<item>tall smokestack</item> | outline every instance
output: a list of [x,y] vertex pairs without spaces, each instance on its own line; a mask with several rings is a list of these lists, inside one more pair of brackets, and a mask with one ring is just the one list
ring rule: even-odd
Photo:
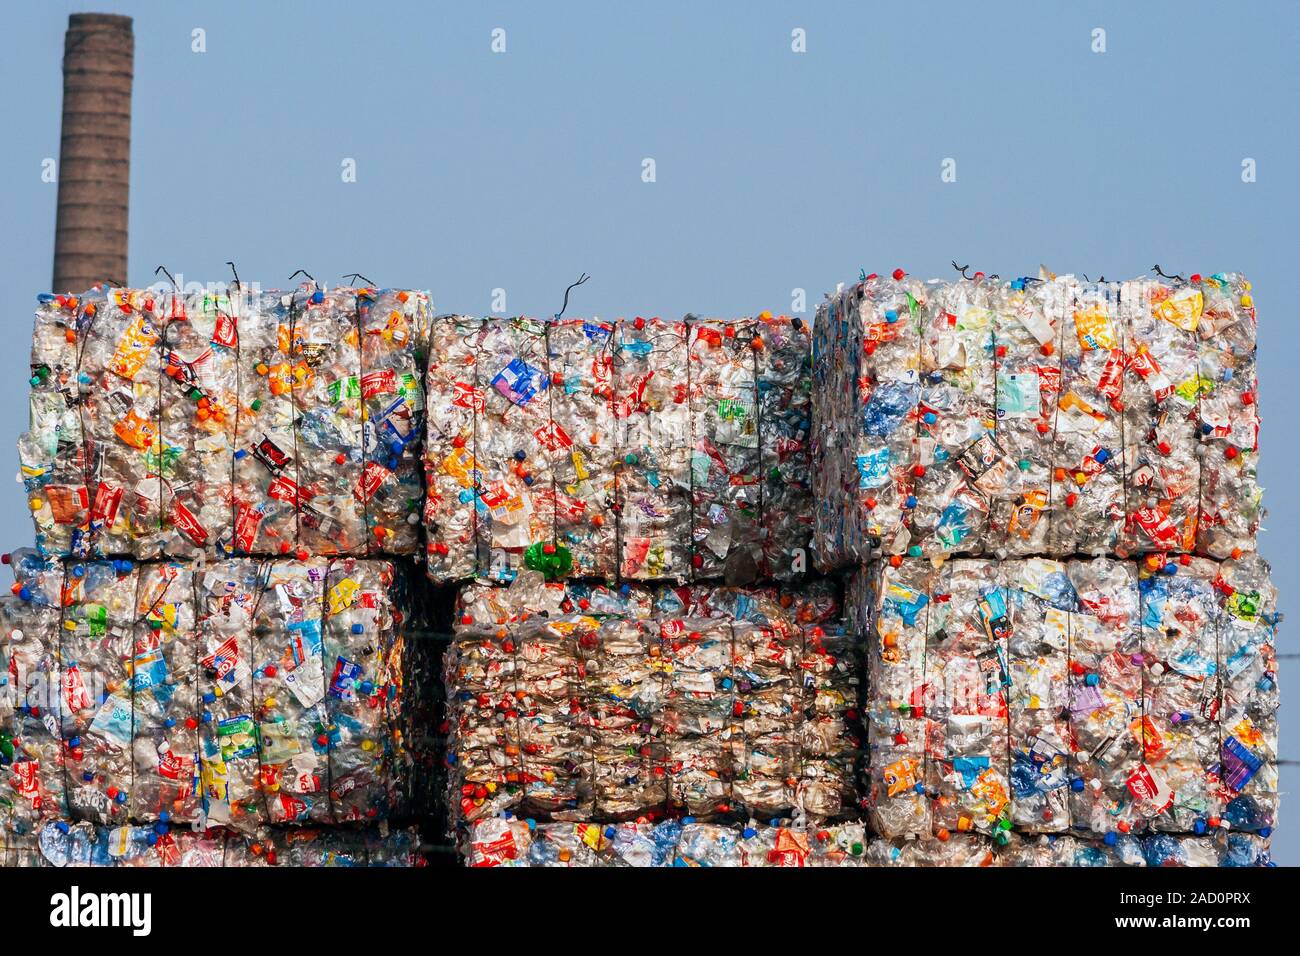
[[58,202],[52,291],[80,293],[100,281],[128,282],[127,261],[130,133],[134,43],[131,17],[117,15],[86,13],[71,15],[64,41],[62,129],[58,175]]

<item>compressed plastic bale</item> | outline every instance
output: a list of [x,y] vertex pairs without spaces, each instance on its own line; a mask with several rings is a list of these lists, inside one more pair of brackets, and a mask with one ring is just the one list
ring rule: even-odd
[[1006,589],[998,564],[977,559],[958,559],[946,563],[935,586],[925,664],[925,682],[931,699],[926,703],[927,734],[943,746],[934,746],[926,765],[926,791],[935,794],[934,823],[935,831],[997,833],[1008,828],[1010,799],[1007,727],[1007,641],[1012,627]]
[[614,828],[599,824],[580,822],[570,823],[543,824],[536,827],[529,849],[528,865],[534,867],[604,867],[625,865],[621,857],[614,854],[613,845],[608,835]]
[[1071,730],[1074,743],[1070,808],[1072,827],[1102,835],[1119,827],[1133,827],[1142,817],[1128,785],[1132,776],[1149,780],[1143,759],[1144,723],[1139,702],[1144,692],[1138,585],[1134,564],[1099,557],[1091,561],[1073,560],[1066,568],[1079,599],[1079,612],[1071,616],[1069,635],[1069,699]]
[[97,289],[82,296],[40,295],[32,339],[28,429],[18,440],[20,472],[35,524],[37,548],[49,554],[86,553],[90,546],[88,527],[91,499],[97,489],[87,487],[87,448],[83,440],[80,403],[79,352],[82,333],[108,301],[104,291]]
[[[364,290],[385,309],[383,322],[367,330],[368,359],[385,381],[399,370],[401,408],[391,396],[374,410],[373,435],[386,437],[384,463],[397,457],[399,474],[363,469],[361,318],[356,291],[305,288],[295,293],[185,293],[133,289],[94,290],[81,298],[51,297],[38,314],[34,335],[33,428],[21,441],[41,547],[55,555],[188,558],[219,553],[274,555],[299,551],[358,554],[410,553],[418,537],[411,519],[421,495],[417,460],[423,435],[417,368],[427,339],[427,300],[417,293]],[[406,328],[390,320],[403,293],[411,304]],[[366,531],[367,504],[378,494],[373,510],[383,535]],[[394,422],[405,427],[400,455],[391,439]],[[55,389],[62,388],[67,411],[56,414]]]
[[1061,832],[1069,828],[1070,739],[1067,653],[1070,617],[1078,602],[1064,563],[1042,559],[1003,563],[1011,627],[1007,641],[1008,675],[1008,725],[1010,756],[1011,822],[1019,832]]
[[1146,866],[1146,861],[1141,840],[1131,835],[1121,835],[1112,843],[1080,839],[1073,836],[1044,835],[1039,837],[1013,841],[1001,853],[1005,866],[1059,867],[1087,867]]
[[1215,841],[1212,837],[1198,837],[1157,834],[1142,839],[1143,852],[1148,866],[1159,867],[1179,866],[1186,867],[1215,867],[1219,865],[1220,853]]
[[583,784],[586,752],[580,694],[581,677],[576,644],[599,627],[597,620],[578,616],[551,622],[536,618],[524,623],[516,630],[518,727],[524,806],[531,814],[543,814],[558,820],[575,820],[590,817],[591,793]]
[[1105,394],[1123,409],[1127,492],[1127,517],[1121,547],[1130,553],[1194,551],[1199,517],[1202,470],[1198,452],[1199,438],[1195,429],[1201,398],[1197,328],[1200,321],[1202,293],[1193,287],[1172,287],[1157,281],[1137,280],[1120,284],[1120,319],[1126,333],[1126,352],[1115,351],[1104,369]]
[[574,823],[538,824],[502,816],[475,822],[468,837],[466,863],[473,867],[699,867],[853,867],[866,865],[867,840],[862,822],[850,822],[811,828],[787,825],[729,825],[667,820],[657,823],[642,820],[611,824]]
[[93,554],[129,554],[145,559],[160,553],[163,537],[162,491],[159,424],[162,374],[158,345],[161,326],[168,321],[177,297],[138,290],[113,289],[88,326],[78,368],[83,440],[94,456],[87,469],[87,487],[95,486],[89,535]]
[[860,810],[859,754],[866,744],[860,717],[863,671],[857,639],[851,628],[840,622],[804,625],[802,647],[798,664],[803,685],[812,698],[801,703],[802,710],[794,715],[799,763],[795,774],[797,791],[794,798],[794,806],[817,819],[834,819]]
[[865,521],[868,551],[859,552],[864,559],[876,547],[888,554],[902,553],[909,547],[911,512],[918,505],[914,482],[918,458],[919,405],[922,395],[920,372],[922,333],[928,324],[927,291],[921,282],[909,279],[885,279],[866,284],[862,299],[849,305],[851,320],[862,324],[862,355],[859,361],[860,414],[861,432],[855,439],[860,508],[856,509],[860,520]]
[[1139,590],[1141,605],[1141,651],[1144,673],[1142,742],[1145,762],[1152,777],[1171,790],[1174,798],[1149,821],[1153,829],[1184,833],[1218,814],[1217,778],[1219,755],[1219,713],[1221,705],[1220,648],[1222,628],[1221,596],[1214,586],[1220,569],[1214,562],[1196,557],[1166,564],[1154,556],[1141,563]]
[[1218,865],[1228,867],[1275,866],[1271,859],[1269,838],[1242,833],[1229,833],[1224,840]]
[[856,463],[847,471],[848,457],[843,448],[856,446],[857,417],[854,413],[860,347],[851,350],[847,340],[857,328],[849,319],[845,302],[846,295],[833,296],[818,307],[813,325],[811,348],[811,397],[812,417],[809,447],[812,499],[810,506],[813,522],[810,558],[818,568],[827,569],[840,566],[849,560],[853,544],[849,535],[857,532],[858,482]]
[[799,670],[802,653],[802,634],[744,622],[732,626],[732,671],[739,695],[738,733],[731,742],[733,772],[732,795],[736,810],[755,816],[770,817],[795,804],[802,764],[797,727],[804,707],[803,690]]
[[[297,411],[293,395],[292,366],[297,313],[294,294],[259,293],[248,296],[239,325],[238,375],[241,406],[236,421],[233,502],[235,507],[233,549],[235,555],[290,554],[297,549],[298,517],[295,505],[299,478],[294,426]],[[356,397],[348,397],[343,403],[359,414]]]
[[38,836],[39,856],[32,865],[86,867],[120,866],[141,867],[350,866],[421,866],[418,836],[407,830],[263,829],[250,836],[219,828],[196,832],[164,827],[71,825],[60,821],[44,825]]
[[30,831],[16,832],[0,827],[0,868],[15,867],[33,868],[48,865],[40,853],[36,834]]
[[867,651],[867,679],[871,694],[869,718],[870,771],[869,812],[873,831],[889,838],[931,830],[931,805],[924,795],[928,702],[926,656],[934,589],[938,574],[929,563],[902,562],[898,567],[888,565],[880,569],[879,579],[872,581],[865,598],[871,602],[873,629]]
[[813,524],[811,489],[811,436],[812,402],[810,370],[810,330],[802,318],[759,314],[755,332],[763,347],[757,351],[757,409],[760,462],[761,559],[759,571],[762,579],[793,579],[811,566],[810,549]]
[[990,479],[990,528],[988,549],[1000,555],[1045,554],[1053,515],[1064,503],[1053,499],[1054,439],[1053,429],[1061,383],[1061,337],[1073,299],[1064,283],[1019,279],[995,293],[995,405],[996,425],[993,452],[1001,454],[1010,467],[995,462]]
[[920,392],[910,490],[917,503],[909,512],[910,553],[940,555],[956,552],[981,553],[989,537],[990,496],[1005,486],[1011,467],[997,441],[994,403],[995,331],[994,292],[982,282],[946,285],[927,289],[921,314],[919,369]]
[[63,688],[59,642],[59,601],[62,584],[61,568],[28,549],[10,556],[24,595],[0,598],[0,775],[0,830],[12,828],[16,834],[28,833],[37,821],[66,815],[66,783],[61,718]]
[[493,816],[479,821],[473,825],[468,841],[468,849],[465,855],[466,865],[476,868],[484,868],[508,866],[527,866],[532,839],[532,829],[530,825],[519,819]]
[[238,329],[242,302],[240,296],[199,294],[171,296],[173,306],[159,328],[160,367],[159,450],[163,524],[167,531],[161,549],[174,557],[195,556],[216,547],[231,547],[233,460],[237,421],[241,413],[239,392]]
[[38,836],[44,865],[81,867],[124,866],[135,867],[222,866],[224,854],[224,835],[219,831],[197,833],[176,829],[126,825],[107,827],[84,823],[73,826],[58,822],[45,825]]
[[388,473],[367,454],[372,443],[363,436],[370,404],[366,399],[368,381],[361,357],[359,295],[349,289],[297,291],[290,305],[288,350],[282,348],[276,365],[260,381],[268,385],[272,394],[287,383],[292,412],[291,433],[293,463],[271,481],[265,495],[290,507],[296,517],[294,545],[310,554],[365,553],[373,541],[366,526],[367,505]]
[[515,709],[516,673],[515,644],[507,629],[482,625],[457,631],[444,659],[444,677],[448,690],[448,725],[449,803],[460,820],[471,822],[517,804],[520,779],[518,763],[519,750],[518,713]]
[[348,822],[387,817],[398,802],[395,745],[390,733],[397,719],[397,707],[389,708],[389,690],[397,691],[393,667],[400,667],[400,658],[391,657],[403,612],[384,597],[396,587],[396,571],[390,562],[341,559],[330,563],[324,582],[326,608],[323,643],[327,690],[325,698],[329,744],[327,764],[331,821]]
[[1119,545],[1126,512],[1126,469],[1128,462],[1123,404],[1111,395],[1110,380],[1123,377],[1124,354],[1128,348],[1128,331],[1122,320],[1118,283],[1068,283],[1073,289],[1073,302],[1062,330],[1060,388],[1053,417],[1053,451],[1052,522],[1049,534],[1049,551],[1056,555],[1114,553]]
[[1238,561],[1223,562],[1215,585],[1222,597],[1219,640],[1223,697],[1219,720],[1221,743],[1219,777],[1223,805],[1221,822],[1237,831],[1257,832],[1267,836],[1276,824],[1278,801],[1278,703],[1276,629],[1279,616],[1276,610],[1277,593],[1269,578],[1268,566],[1259,556],[1249,555]]
[[[797,590],[773,588],[605,586],[543,581],[540,572],[521,572],[509,588],[468,585],[459,596],[460,623],[446,665],[450,721],[451,795],[458,822],[470,822],[509,808],[543,818],[614,823],[670,812],[713,814],[750,811],[764,818],[799,807],[820,820],[856,803],[853,774],[857,747],[842,688],[860,675],[852,656],[836,659],[820,636],[808,636],[837,612],[839,604],[827,583]],[[802,669],[835,675],[821,684],[801,678]],[[812,718],[819,686],[826,691],[816,718]]]
[[612,577],[617,573],[617,516],[611,507],[617,503],[616,474],[618,424],[611,401],[615,389],[614,323],[596,320],[562,319],[547,324],[548,361],[552,382],[550,393],[550,419],[536,437],[541,453],[551,458],[552,487],[538,493],[552,496],[555,540],[571,552],[575,576]]
[[177,823],[191,823],[199,814],[199,736],[196,715],[199,711],[199,679],[194,570],[174,562],[139,566],[132,630],[133,645],[127,668],[132,711],[131,744],[133,767],[128,816],[134,820],[170,820]]
[[105,824],[127,820],[133,783],[133,710],[132,695],[134,630],[140,583],[139,571],[128,562],[88,562],[67,567],[62,604],[60,651],[63,667],[63,725],[72,765],[68,767],[68,806],[72,818]]
[[259,597],[252,621],[252,699],[255,713],[235,717],[222,737],[250,735],[260,766],[259,782],[263,795],[263,809],[267,823],[320,823],[330,821],[328,757],[332,733],[325,700],[328,691],[323,638],[323,568],[297,561],[268,562],[259,569]]
[[687,324],[651,318],[619,323],[616,330],[614,415],[618,421],[618,446],[622,454],[617,479],[620,553],[619,574],[626,579],[685,579],[691,575],[691,421],[688,390],[689,346]]
[[744,865],[745,854],[741,846],[741,833],[735,828],[722,825],[692,822],[684,824],[672,865],[676,867],[736,867]]
[[663,867],[672,865],[674,852],[681,835],[682,823],[676,820],[667,820],[657,823],[641,820],[605,826],[603,832],[608,840],[608,852],[616,865],[636,867]]
[[270,817],[260,787],[260,767],[254,710],[262,704],[255,697],[253,670],[256,660],[255,629],[260,619],[261,567],[255,560],[237,559],[208,567],[198,579],[197,608],[199,666],[203,682],[203,710],[199,716],[200,746],[200,781],[204,821],[208,826],[221,825],[250,832]]
[[472,342],[483,320],[454,316],[441,316],[431,321],[426,393],[433,399],[429,402],[425,454],[426,499],[423,519],[428,541],[426,557],[429,575],[434,578],[453,580],[468,577],[480,570],[486,530],[480,527],[477,511],[478,464],[475,457],[477,416],[485,409],[484,390],[477,382],[477,358]]
[[668,672],[664,706],[659,715],[658,735],[665,743],[670,810],[697,817],[729,812],[733,804],[733,756],[729,744],[736,731],[735,720],[743,715],[744,703],[739,697],[732,665],[733,637],[730,622],[701,618],[678,618],[659,622],[662,652]]
[[536,494],[551,487],[549,460],[543,453],[536,433],[549,423],[551,397],[544,323],[524,318],[487,323],[474,339],[479,377],[485,407],[477,422],[474,454],[481,474],[476,506],[488,547],[488,574],[506,581],[522,566],[525,549],[535,542],[552,541],[555,532],[552,503]]
[[583,629],[577,643],[583,687],[583,717],[592,752],[587,767],[593,799],[593,817],[598,820],[618,821],[642,815],[649,809],[666,807],[669,797],[662,744],[654,733],[654,722],[664,703],[666,678],[658,631],[651,622],[611,618],[602,622],[597,629]]
[[755,343],[762,344],[753,320],[734,322],[711,319],[694,319],[687,323],[689,365],[686,374],[690,384],[689,407],[691,432],[690,483],[692,500],[691,531],[692,562],[696,576],[719,577],[728,572],[744,581],[756,577],[762,556],[759,525],[761,485],[759,420],[757,402]]
[[428,295],[424,292],[384,289],[359,289],[356,293],[357,326],[360,339],[360,375],[365,463],[352,495],[363,503],[368,539],[366,554],[386,553],[415,554],[420,544],[418,529],[424,491],[421,456],[425,414],[425,398],[421,367],[425,360],[431,312]]
[[1217,274],[1202,280],[1203,310],[1194,328],[1200,340],[1200,373],[1195,385],[1200,397],[1197,405],[1202,446],[1200,481],[1201,514],[1197,530],[1197,549],[1202,553],[1222,559],[1254,550],[1256,534],[1263,514],[1262,491],[1257,482],[1259,413],[1256,353],[1257,318],[1249,281],[1237,273]]
[[1002,857],[996,853],[993,841],[986,836],[978,834],[954,834],[944,839],[933,838],[904,840],[872,839],[867,851],[867,865],[875,867],[994,867],[1002,865]]

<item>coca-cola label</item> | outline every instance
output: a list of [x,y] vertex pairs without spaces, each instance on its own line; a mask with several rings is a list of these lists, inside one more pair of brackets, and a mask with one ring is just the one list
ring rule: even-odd
[[1132,519],[1160,550],[1172,550],[1178,548],[1179,536],[1178,530],[1165,514],[1157,508],[1142,507],[1133,512]]
[[551,451],[569,448],[573,444],[571,438],[557,422],[551,421],[534,430],[534,436],[541,445]]
[[200,546],[205,545],[209,537],[209,533],[190,510],[178,499],[173,499],[170,518],[173,525],[184,534],[195,544]]
[[1160,366],[1149,350],[1139,349],[1130,361],[1130,365],[1137,374],[1142,378],[1151,389],[1156,402],[1162,401],[1174,392],[1174,388],[1172,384],[1164,374]]
[[465,408],[478,413],[484,412],[486,406],[484,396],[480,390],[474,386],[463,382],[454,382],[452,404],[458,407]]
[[304,501],[314,496],[300,487],[294,481],[283,475],[278,475],[268,488],[267,493],[271,498],[298,506]]
[[373,371],[365,374],[361,378],[362,397],[368,399],[379,395],[395,393],[398,389],[396,371],[390,368],[378,371]]
[[382,485],[391,477],[392,473],[384,466],[376,462],[368,462],[354,490],[354,497],[363,504],[368,502]]
[[1127,788],[1136,800],[1148,805],[1154,815],[1163,812],[1174,800],[1174,791],[1144,763],[1139,765],[1127,779]]
[[169,780],[188,780],[193,776],[194,768],[194,762],[192,758],[176,754],[175,752],[169,750],[159,756],[158,769],[159,775]]
[[253,449],[254,456],[271,471],[277,473],[290,463],[290,457],[270,439],[264,436],[260,442]]
[[123,489],[100,482],[95,494],[90,517],[90,521],[102,523],[106,527],[111,527],[115,524],[117,515],[123,496]]
[[219,645],[213,652],[202,659],[201,663],[205,669],[215,674],[215,678],[220,681],[238,668],[239,661],[238,644],[237,637],[231,636]]
[[237,551],[248,553],[252,551],[261,523],[264,518],[264,513],[261,509],[245,503],[241,503],[238,510],[235,529],[235,547]]
[[238,345],[237,323],[235,318],[222,312],[218,312],[212,340],[213,344],[234,348]]
[[1124,373],[1127,361],[1123,351],[1118,347],[1109,349],[1108,358],[1102,370],[1097,386],[1098,391],[1112,399],[1119,399],[1123,393]]

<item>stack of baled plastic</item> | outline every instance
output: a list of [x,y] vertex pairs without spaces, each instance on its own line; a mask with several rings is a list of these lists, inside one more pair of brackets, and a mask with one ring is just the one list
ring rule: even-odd
[[[123,862],[151,852],[167,864],[180,861],[186,841],[207,840],[179,830],[227,830],[271,846],[299,839],[282,833],[283,826],[340,825],[356,833],[320,837],[320,845],[369,847],[365,859],[382,856],[390,837],[373,826],[402,816],[408,788],[402,730],[405,573],[388,561],[364,559],[161,561],[51,559],[30,550],[14,553],[15,595],[0,600],[0,750],[5,768],[4,828],[15,841],[38,835],[45,859],[99,860],[100,851]],[[69,822],[82,823],[70,844]],[[219,833],[210,839],[223,848],[229,839]]]
[[815,338],[813,471],[817,506],[813,556],[825,571],[886,555],[1035,555],[1193,553],[1223,559],[1254,551],[1262,494],[1256,482],[1258,418],[1255,369],[1255,312],[1248,282],[1236,273],[1193,277],[1193,281],[1085,282],[1072,278],[922,282],[897,271],[891,279],[873,276],[834,296],[819,309]]
[[448,694],[450,805],[460,838],[469,824],[507,812],[532,819],[599,825],[670,818],[835,820],[856,813],[860,665],[845,628],[831,621],[840,604],[826,584],[797,588],[662,587],[546,583],[538,573],[524,570],[509,588],[475,584],[460,595],[461,616],[445,663]]
[[1027,866],[1091,867],[1100,866],[1268,866],[1267,840],[1251,834],[1227,833],[1193,838],[1156,835],[1141,839],[1127,835],[1109,842],[1068,835],[1046,835],[996,842],[980,835],[955,835],[945,842],[916,840],[892,842],[872,839],[861,821],[813,826],[741,826],[673,820],[608,824],[540,823],[496,816],[476,822],[472,827],[467,862],[472,867],[819,867],[959,866],[980,867]]
[[1262,497],[1256,482],[1258,431],[1254,309],[1249,283],[1236,274],[1110,283],[1057,278],[920,282],[898,270],[889,278],[873,276],[830,298],[819,313],[814,345],[815,562],[823,569],[851,568],[845,609],[867,641],[871,859],[886,863],[945,865],[983,861],[1264,863],[1277,805],[1275,597],[1265,562],[1254,555]]
[[195,831],[154,826],[107,827],[84,823],[57,822],[45,824],[36,836],[15,840],[8,848],[0,841],[0,866],[248,867],[259,866],[321,867],[408,867],[424,865],[418,834],[413,829],[391,830],[384,826],[360,830],[329,828],[265,828],[252,835],[222,828]]
[[364,288],[321,289],[313,286],[286,293],[185,294],[127,289],[95,289],[80,297],[42,295],[32,338],[31,426],[18,445],[40,552],[55,556],[193,557],[199,555],[391,555],[416,553],[422,500],[423,374],[431,314],[425,293]]
[[807,384],[808,332],[802,321],[768,315],[733,321],[707,319],[557,320],[445,317],[434,320],[427,383],[431,409],[426,452],[428,570],[435,580],[458,581],[475,575],[508,582],[524,563],[528,548],[548,544],[567,549],[575,576],[594,578],[755,581],[788,579],[807,569],[810,401]]

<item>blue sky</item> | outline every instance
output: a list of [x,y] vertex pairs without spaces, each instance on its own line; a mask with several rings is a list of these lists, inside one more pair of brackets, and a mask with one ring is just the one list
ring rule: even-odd
[[[806,289],[808,312],[836,282],[900,266],[919,276],[952,276],[949,259],[1008,276],[1049,268],[1123,279],[1160,265],[1183,274],[1241,270],[1252,279],[1260,316],[1261,469],[1270,515],[1260,548],[1272,562],[1284,612],[1300,589],[1300,568],[1287,544],[1300,528],[1292,468],[1300,464],[1300,423],[1291,394],[1300,342],[1295,303],[1300,138],[1296,106],[1300,11],[1294,3],[1149,2],[857,3],[499,3],[79,2],[9,4],[0,73],[6,148],[0,152],[0,301],[14,338],[0,365],[14,392],[0,408],[0,447],[16,471],[13,442],[25,425],[26,342],[35,295],[49,284],[57,186],[41,181],[41,161],[58,155],[62,39],[68,13],[88,9],[133,15],[136,38],[129,283],[146,284],[159,263],[191,280],[226,279],[231,258],[245,280],[275,287],[300,267],[328,283],[356,270],[383,284],[430,288],[438,311],[489,312],[500,288],[509,313],[550,314],[582,270],[594,277],[574,293],[570,314],[735,315],[791,310],[793,289]],[[31,538],[20,485],[8,482],[0,506],[0,540],[12,548]],[[1283,753],[1295,756],[1296,667],[1283,665]],[[1300,839],[1285,808],[1276,857],[1300,864]],[[956,182],[940,181],[944,158],[956,160]],[[1242,183],[1242,160],[1255,159],[1257,181]],[[806,53],[791,52],[794,29],[806,31]],[[506,53],[491,51],[493,29],[505,30]],[[203,29],[207,52],[192,52],[194,30]],[[1105,53],[1093,52],[1095,28],[1105,30]],[[654,159],[655,182],[642,181],[644,159]],[[356,182],[343,182],[344,161],[355,160]],[[1297,773],[1286,767],[1283,788],[1296,790]],[[1284,627],[1281,652],[1295,646]]]

